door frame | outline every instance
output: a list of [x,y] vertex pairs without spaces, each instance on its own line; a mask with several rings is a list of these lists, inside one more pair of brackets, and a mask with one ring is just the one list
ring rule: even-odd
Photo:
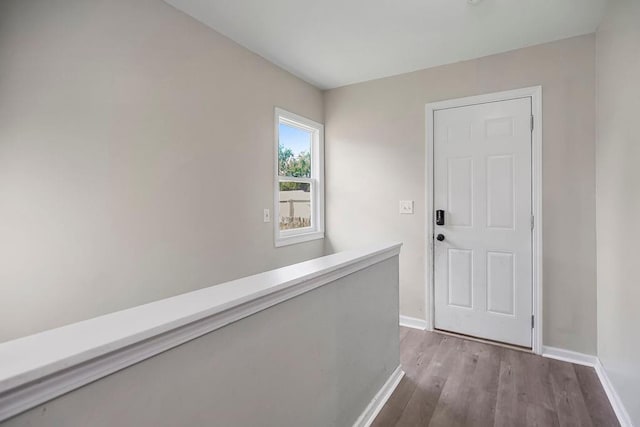
[[542,354],[543,330],[543,312],[542,308],[543,296],[543,273],[542,196],[542,85],[524,88],[442,101],[427,103],[425,107],[425,124],[426,146],[425,155],[426,223],[425,232],[426,242],[425,283],[425,309],[427,330],[434,330],[435,321],[434,280],[434,229],[433,225],[434,167],[434,112],[439,110],[485,103],[510,100],[527,97],[531,97],[532,103],[533,129],[532,136],[532,213],[534,217],[534,226],[532,232],[532,313],[534,317],[532,336],[532,351],[536,354]]

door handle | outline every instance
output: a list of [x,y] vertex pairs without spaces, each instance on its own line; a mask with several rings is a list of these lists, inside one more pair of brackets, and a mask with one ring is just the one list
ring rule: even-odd
[[441,226],[445,225],[445,211],[443,210],[436,210],[436,225]]
[[442,234],[438,234],[436,238],[437,240],[441,242],[445,240],[445,236]]

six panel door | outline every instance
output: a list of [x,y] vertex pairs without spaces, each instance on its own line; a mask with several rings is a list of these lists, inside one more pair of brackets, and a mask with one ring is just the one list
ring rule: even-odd
[[444,210],[445,225],[434,225],[434,236],[442,235],[442,242],[434,238],[434,270],[435,328],[531,348],[532,282],[532,213],[531,97],[434,111],[434,210]]

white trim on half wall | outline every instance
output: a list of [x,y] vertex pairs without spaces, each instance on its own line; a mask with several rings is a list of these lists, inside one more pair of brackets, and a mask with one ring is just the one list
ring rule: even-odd
[[373,422],[384,406],[406,373],[398,366],[377,393],[353,425],[353,427],[369,427]]
[[0,344],[0,422],[76,389],[247,317],[364,269],[399,255],[401,243],[391,243],[333,254],[171,297],[53,329]]

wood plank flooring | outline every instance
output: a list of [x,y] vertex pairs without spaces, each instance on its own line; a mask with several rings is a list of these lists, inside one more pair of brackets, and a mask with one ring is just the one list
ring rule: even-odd
[[401,363],[406,374],[372,425],[376,427],[403,426],[584,426],[620,426],[593,368],[563,362],[511,349],[440,334],[401,327],[400,333]]

